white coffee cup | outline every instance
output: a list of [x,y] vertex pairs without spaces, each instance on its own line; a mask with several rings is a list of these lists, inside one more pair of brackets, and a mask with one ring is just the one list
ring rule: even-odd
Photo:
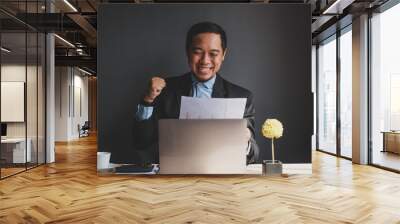
[[110,159],[111,153],[109,152],[97,152],[97,167],[98,171],[100,169],[105,169],[109,168]]

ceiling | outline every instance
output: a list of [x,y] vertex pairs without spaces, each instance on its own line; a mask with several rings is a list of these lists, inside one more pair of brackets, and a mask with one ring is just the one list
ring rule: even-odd
[[[329,28],[334,26],[337,21],[349,15],[354,15],[376,7],[388,0],[340,0],[340,4],[336,4],[334,0],[228,0],[212,0],[204,1],[196,0],[192,1],[188,0],[84,0],[47,0],[48,3],[46,8],[46,0],[37,0],[33,1],[19,0],[1,0],[0,5],[0,18],[2,34],[2,45],[8,44],[8,48],[13,48],[17,52],[22,51],[25,41],[22,34],[17,34],[26,29],[30,31],[49,32],[55,32],[59,37],[55,38],[56,50],[56,65],[60,65],[79,66],[95,72],[96,71],[97,11],[98,6],[103,3],[194,3],[198,2],[219,3],[230,3],[235,2],[261,4],[288,3],[305,3],[311,5],[313,18],[312,23],[313,39],[317,39],[330,34],[324,34]],[[27,53],[31,52],[35,46],[33,43],[28,45]],[[332,9],[334,13],[322,14],[328,8]],[[335,7],[330,6],[335,4]]]

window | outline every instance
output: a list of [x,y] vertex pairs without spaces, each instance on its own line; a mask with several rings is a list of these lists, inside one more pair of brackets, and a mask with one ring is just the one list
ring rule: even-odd
[[324,43],[319,45],[318,52],[318,122],[318,149],[332,153],[336,153],[336,91],[336,79],[337,75],[336,70],[336,36],[333,36]]
[[352,37],[351,26],[349,26],[340,37],[340,144],[340,155],[350,158],[352,157]]
[[400,28],[398,24],[400,20],[400,3],[381,13],[374,14],[371,20],[371,57],[372,61],[371,66],[371,121],[372,159],[373,164],[382,166],[393,169],[400,170],[400,136],[400,65],[399,61],[400,53]]

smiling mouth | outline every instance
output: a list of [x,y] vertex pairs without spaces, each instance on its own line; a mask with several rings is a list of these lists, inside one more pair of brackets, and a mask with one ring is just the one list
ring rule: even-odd
[[207,71],[212,69],[212,67],[199,67],[199,70],[202,71]]

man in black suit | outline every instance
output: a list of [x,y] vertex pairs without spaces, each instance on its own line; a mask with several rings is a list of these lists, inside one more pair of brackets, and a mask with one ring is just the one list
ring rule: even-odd
[[254,163],[258,160],[259,150],[254,138],[255,115],[255,111],[252,93],[246,89],[231,83],[221,77],[218,72],[227,53],[227,40],[225,32],[219,25],[209,22],[202,22],[194,25],[189,29],[186,39],[186,50],[188,59],[188,63],[191,71],[181,76],[173,77],[165,79],[158,77],[153,77],[150,81],[148,89],[137,109],[135,127],[135,140],[137,148],[143,148],[153,150],[155,158],[146,159],[158,162],[158,119],[165,118],[179,118],[180,102],[182,96],[189,96],[203,98],[247,98],[244,117],[247,121],[249,144],[247,148],[247,163]]

